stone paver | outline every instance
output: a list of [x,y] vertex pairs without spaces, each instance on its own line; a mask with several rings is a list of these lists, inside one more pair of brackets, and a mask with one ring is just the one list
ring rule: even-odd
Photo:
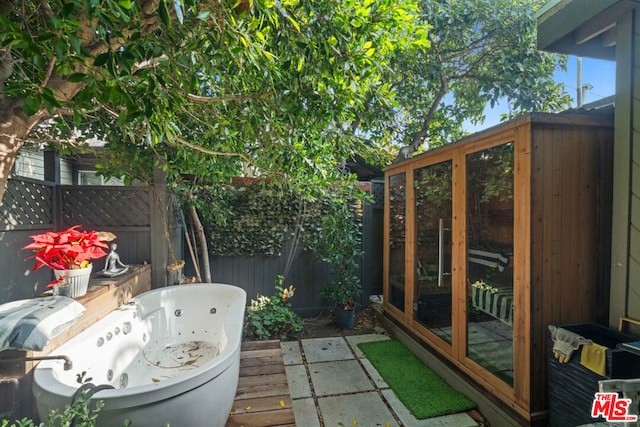
[[348,360],[344,361],[340,361],[309,364],[309,370],[313,387],[317,396],[326,396],[336,394],[341,394],[374,390],[374,386],[361,367],[358,361],[354,360]]
[[281,346],[282,354],[285,366],[292,365],[301,364],[303,363],[303,359],[300,347],[300,343],[297,341],[289,341],[285,342],[281,342]]
[[299,342],[285,342],[281,344],[290,391],[297,425],[301,427],[320,427],[320,415],[325,427],[344,426],[399,426],[398,420],[406,427],[477,427],[477,423],[466,413],[455,414],[418,421],[402,404],[357,346],[361,342],[377,341],[390,338],[384,334],[369,334],[358,336],[304,339]]
[[285,370],[290,394],[292,399],[312,397],[312,395],[307,373],[304,365],[292,365],[290,366],[285,366]]
[[343,337],[330,337],[330,338],[302,339],[302,345],[305,355],[305,359],[307,363],[312,363],[332,361],[354,359],[354,355],[351,351],[349,346]]
[[313,398],[304,398],[302,399],[293,399],[293,405],[294,413],[297,426],[303,427],[320,427],[320,422],[318,416],[318,412]]
[[373,366],[369,360],[365,359],[360,360],[364,368],[371,378],[377,388],[382,389],[389,388],[389,387],[377,371]]
[[387,422],[391,426],[397,426],[398,424],[382,399],[375,391],[353,394],[346,396],[334,396],[318,398],[318,405],[324,421],[325,426],[380,426],[385,427]]

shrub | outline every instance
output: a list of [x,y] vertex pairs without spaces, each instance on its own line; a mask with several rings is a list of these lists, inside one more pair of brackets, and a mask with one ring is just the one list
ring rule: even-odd
[[[2,420],[1,427],[50,427],[57,426],[66,427],[70,426],[87,427],[91,427],[95,426],[99,411],[104,406],[104,402],[100,400],[92,402],[91,397],[97,390],[95,386],[90,383],[91,378],[85,378],[85,372],[78,375],[77,381],[81,385],[75,395],[72,403],[65,406],[64,410],[60,413],[54,410],[50,413],[45,422],[37,424],[29,418],[25,418],[12,422],[8,420]],[[129,421],[124,420],[123,425],[125,427],[130,425]]]
[[285,339],[290,338],[298,334],[303,329],[300,317],[292,311],[289,301],[293,296],[295,288],[292,285],[287,288],[282,288],[284,278],[280,275],[276,281],[275,289],[276,291],[272,297],[258,295],[257,300],[252,300],[250,305],[247,309],[245,326],[244,331],[245,337],[263,340],[274,339]]

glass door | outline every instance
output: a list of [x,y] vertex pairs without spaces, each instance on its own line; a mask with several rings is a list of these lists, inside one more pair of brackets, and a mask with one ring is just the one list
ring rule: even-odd
[[414,319],[448,343],[452,343],[452,281],[451,271],[452,243],[451,235],[452,219],[452,161],[443,162],[414,170],[415,206],[415,262],[413,299]]
[[405,247],[406,191],[406,182],[405,173],[402,173],[390,176],[388,185],[389,187],[389,214],[390,218],[389,227],[389,258],[388,277],[389,303],[404,312],[405,300]]
[[513,277],[513,256],[514,206],[513,200],[514,170],[514,154],[513,143],[508,143],[467,155],[466,164],[466,205],[467,275],[466,283],[468,299],[467,320],[467,356],[506,383],[513,386],[513,322],[515,309],[513,302],[514,286]]

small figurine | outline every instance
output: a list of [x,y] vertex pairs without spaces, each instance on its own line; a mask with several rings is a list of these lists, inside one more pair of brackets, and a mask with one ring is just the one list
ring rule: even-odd
[[104,276],[111,277],[117,276],[125,273],[129,270],[129,266],[122,263],[118,254],[116,252],[117,244],[113,242],[110,245],[111,250],[107,256],[105,262],[105,266],[102,273]]

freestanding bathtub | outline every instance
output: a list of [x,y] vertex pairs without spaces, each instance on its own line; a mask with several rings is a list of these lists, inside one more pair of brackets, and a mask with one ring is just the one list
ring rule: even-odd
[[71,400],[78,387],[77,376],[83,372],[96,386],[109,385],[115,388],[97,391],[92,399],[104,401],[104,406],[98,414],[97,426],[121,426],[125,419],[133,422],[133,426],[165,426],[168,422],[172,427],[191,426],[223,427],[227,419],[237,390],[246,297],[244,289],[229,285],[208,283],[174,286],[153,290],[140,295],[96,323],[54,351],[51,355],[66,355],[72,360],[72,370],[63,371],[63,361],[51,360],[41,362],[34,371],[33,391],[39,417],[44,421],[52,409],[62,410]]

